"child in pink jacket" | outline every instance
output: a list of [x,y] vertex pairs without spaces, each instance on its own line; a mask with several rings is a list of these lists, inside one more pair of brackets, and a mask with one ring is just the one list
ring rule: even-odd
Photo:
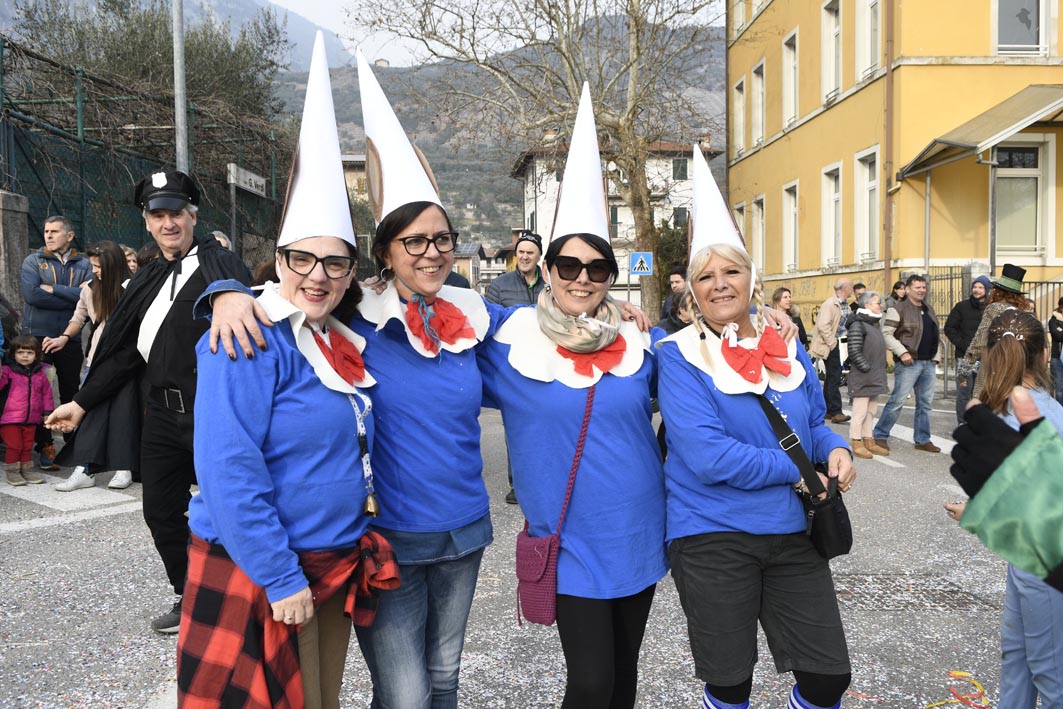
[[3,408],[0,418],[0,434],[6,449],[4,463],[7,484],[21,486],[27,483],[40,484],[45,479],[32,470],[31,454],[34,442],[35,429],[54,408],[55,402],[52,386],[43,370],[41,345],[37,338],[27,335],[22,335],[12,339],[8,346],[12,361],[3,365],[0,371],[0,397],[4,397]]

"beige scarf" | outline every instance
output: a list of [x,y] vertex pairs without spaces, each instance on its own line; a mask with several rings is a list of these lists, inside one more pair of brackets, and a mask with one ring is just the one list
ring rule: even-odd
[[621,318],[619,308],[607,293],[592,318],[585,313],[577,317],[568,315],[562,311],[555,301],[549,288],[545,288],[539,294],[537,306],[537,319],[542,332],[553,342],[572,352],[580,353],[595,352],[612,344],[618,335]]

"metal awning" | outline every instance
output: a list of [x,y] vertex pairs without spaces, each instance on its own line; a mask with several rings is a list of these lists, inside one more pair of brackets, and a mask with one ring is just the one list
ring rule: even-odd
[[915,159],[903,167],[897,174],[898,181],[960,159],[979,155],[1034,123],[1058,120],[1063,112],[1063,85],[1030,85],[1023,90],[931,142]]

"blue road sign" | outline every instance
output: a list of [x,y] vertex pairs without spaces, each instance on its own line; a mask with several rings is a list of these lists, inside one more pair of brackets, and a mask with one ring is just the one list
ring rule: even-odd
[[653,275],[653,252],[630,252],[629,273],[634,276],[649,276]]

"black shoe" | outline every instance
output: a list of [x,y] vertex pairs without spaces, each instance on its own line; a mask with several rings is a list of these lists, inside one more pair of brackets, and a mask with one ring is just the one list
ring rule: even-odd
[[519,504],[513,488],[511,487],[507,493],[505,497],[505,502],[512,505]]
[[179,629],[182,610],[182,604],[183,598],[178,598],[171,610],[157,617],[151,621],[151,625],[152,629],[161,634],[172,634],[177,633]]

